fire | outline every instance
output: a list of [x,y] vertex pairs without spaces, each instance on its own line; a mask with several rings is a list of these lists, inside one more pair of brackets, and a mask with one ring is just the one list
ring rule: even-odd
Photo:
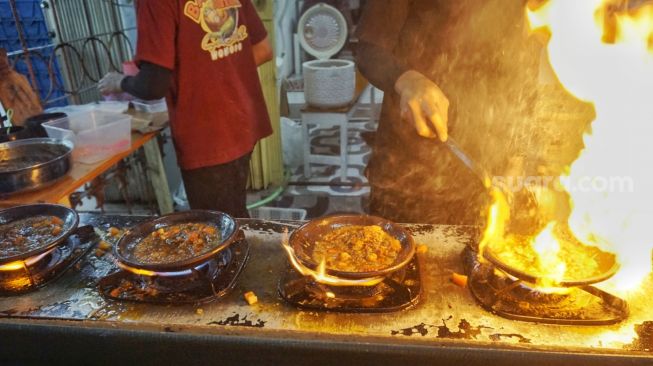
[[24,261],[15,261],[17,262],[13,262],[0,266],[0,271],[7,272],[15,271],[24,269],[26,266]]
[[533,247],[538,254],[538,264],[541,269],[546,269],[547,275],[542,277],[538,285],[547,288],[554,287],[564,279],[567,269],[565,262],[561,258],[561,249],[559,240],[555,235],[553,231],[554,223],[550,223],[534,240]]
[[[634,10],[629,8],[629,0],[530,0],[528,17],[533,33],[546,36],[548,43],[548,59],[558,81],[571,93],[580,99],[594,104],[597,116],[584,140],[585,148],[578,159],[569,167],[567,175],[561,178],[562,185],[569,195],[571,211],[567,226],[579,241],[616,254],[621,266],[620,272],[606,284],[611,290],[624,294],[638,287],[651,271],[651,250],[653,246],[653,174],[650,170],[653,165],[653,144],[650,140],[653,133],[653,3],[647,3]],[[549,227],[533,240],[532,246],[539,256],[539,262],[547,265],[554,278],[563,278],[566,268],[557,254],[559,250],[558,240]],[[509,218],[509,210],[505,196],[493,192],[494,203],[490,208],[487,228],[481,243],[481,248],[489,243],[505,239],[505,228]]]
[[[509,206],[505,194],[500,189],[491,187],[490,191],[493,202],[489,209],[488,220],[486,230],[480,242],[479,248],[479,252],[483,253],[485,247],[490,243],[502,242],[505,237],[506,231],[506,224],[509,220],[510,216]],[[483,261],[482,255],[479,260]]]
[[115,263],[122,269],[141,276],[152,277],[157,275],[157,273],[152,271],[142,269],[134,268],[131,267],[123,264],[117,261]]
[[[554,0],[529,15],[533,23],[547,26],[551,36],[548,48],[550,62],[560,81],[568,90],[579,98],[594,103],[597,117],[592,124],[592,133],[585,136],[585,150],[570,168],[565,187],[571,195],[572,211],[568,224],[579,240],[617,254],[623,269],[610,283],[614,290],[624,292],[636,288],[651,271],[651,250],[653,242],[650,228],[653,221],[653,175],[648,171],[653,157],[653,147],[649,139],[653,130],[650,119],[653,111],[651,100],[651,89],[653,85],[653,3],[643,6],[636,10],[628,10],[628,1],[601,0],[581,1]],[[572,185],[583,181],[589,181],[592,189],[580,190]]]
[[[651,250],[653,242],[650,228],[653,223],[653,174],[648,171],[653,164],[653,145],[649,142],[653,133],[653,106],[653,4],[642,6],[635,11],[627,9],[628,1],[600,0],[571,1],[567,0],[550,0],[527,14],[534,31],[545,31],[548,36],[548,55],[551,66],[562,85],[578,98],[594,104],[597,116],[592,125],[592,131],[585,136],[585,149],[580,156],[569,168],[568,175],[561,181],[569,194],[572,209],[568,224],[575,236],[582,242],[617,254],[622,270],[609,284],[616,291],[625,292],[638,286],[651,271]],[[540,261],[547,262],[553,272],[564,272],[563,263],[556,256],[555,238],[546,229],[544,234],[537,237],[533,244]]]
[[171,277],[188,276],[193,274],[193,270],[190,269],[186,270],[166,272],[157,272],[149,270],[139,268],[135,268],[122,263],[117,260],[113,262],[119,267],[124,270],[132,273],[136,275],[147,277]]
[[51,249],[46,252],[41,254],[34,257],[29,258],[26,260],[22,260],[11,262],[6,264],[0,265],[0,271],[5,272],[9,272],[14,271],[23,270],[27,271],[29,266],[31,266],[53,252],[55,248]]

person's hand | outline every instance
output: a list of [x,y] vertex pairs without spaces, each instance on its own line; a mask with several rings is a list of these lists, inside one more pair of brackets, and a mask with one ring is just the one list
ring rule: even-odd
[[437,137],[443,142],[447,140],[448,134],[448,118],[449,100],[435,83],[417,71],[411,70],[401,75],[395,84],[395,89],[401,98],[400,105],[400,109],[402,117],[412,122],[420,136],[431,138]]
[[122,80],[125,78],[125,75],[115,72],[109,72],[100,80],[98,84],[98,88],[101,94],[105,95],[114,94],[118,94],[123,92],[121,85]]

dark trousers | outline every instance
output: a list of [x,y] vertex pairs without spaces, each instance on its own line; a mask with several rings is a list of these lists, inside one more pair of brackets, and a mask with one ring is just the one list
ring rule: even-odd
[[224,212],[236,218],[248,218],[249,214],[246,208],[246,188],[249,172],[250,152],[244,156],[228,163],[214,166],[190,170],[181,170],[188,200],[191,208],[196,209],[214,210]]

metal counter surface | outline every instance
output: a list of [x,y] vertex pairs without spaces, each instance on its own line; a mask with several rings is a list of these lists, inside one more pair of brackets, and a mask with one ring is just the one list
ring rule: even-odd
[[[400,312],[383,314],[347,314],[298,310],[282,301],[277,292],[278,279],[288,262],[280,245],[284,229],[291,230],[299,224],[290,222],[280,223],[251,220],[239,220],[251,246],[249,262],[232,293],[216,302],[198,305],[152,305],[105,300],[95,288],[99,278],[117,269],[110,253],[98,258],[92,253],[76,268],[45,288],[29,294],[0,299],[0,362],[21,360],[27,364],[45,360],[78,363],[91,357],[98,363],[121,361],[139,362],[184,360],[188,363],[219,359],[222,364],[248,363],[327,364],[391,364],[424,361],[465,364],[528,363],[532,365],[581,363],[608,364],[653,364],[650,339],[641,339],[634,327],[653,318],[653,285],[650,278],[639,295],[629,301],[631,315],[627,321],[613,326],[589,327],[545,325],[508,320],[491,314],[480,307],[466,288],[461,288],[450,281],[451,272],[463,273],[460,252],[471,239],[471,228],[450,226],[406,225],[418,243],[428,246],[427,254],[419,254],[422,273],[423,301],[414,308]],[[93,225],[103,233],[111,226],[126,228],[144,217],[84,215],[81,223]],[[243,293],[254,290],[260,301],[251,307],[243,300]],[[32,347],[36,339],[40,347]]]

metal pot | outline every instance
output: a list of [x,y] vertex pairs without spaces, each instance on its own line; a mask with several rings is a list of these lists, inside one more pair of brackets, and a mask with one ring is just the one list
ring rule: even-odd
[[79,216],[74,210],[64,206],[48,204],[36,204],[32,205],[19,206],[0,211],[0,225],[5,225],[20,220],[42,215],[49,216],[55,216],[63,221],[63,229],[61,234],[39,247],[30,251],[5,257],[0,257],[0,265],[33,257],[46,252],[61,244],[77,229],[79,222]]
[[14,141],[0,144],[0,194],[10,194],[43,188],[52,184],[66,175],[72,167],[72,158],[73,144],[67,141],[45,138]]
[[327,274],[343,279],[365,279],[386,276],[403,268],[412,260],[416,251],[416,246],[412,237],[404,228],[393,222],[379,217],[364,215],[334,215],[313,220],[296,229],[290,236],[289,243],[295,253],[297,260],[304,266],[314,271],[319,267],[312,257],[314,244],[323,236],[336,229],[347,226],[365,226],[378,225],[387,233],[399,241],[402,247],[394,263],[381,270],[368,272],[349,272],[330,269],[326,269]]
[[[123,235],[117,244],[113,248],[113,254],[123,265],[135,269],[146,270],[158,272],[172,272],[186,270],[206,262],[236,241],[239,230],[239,225],[232,217],[225,213],[215,211],[197,210],[192,210],[162,216],[153,220],[141,223],[133,227]],[[189,223],[206,223],[215,226],[221,233],[221,243],[202,253],[182,261],[176,262],[151,264],[139,262],[134,256],[134,250],[139,243],[153,232],[164,227]]]
[[[577,240],[569,230],[565,227],[567,237],[573,245],[586,247],[586,251],[591,251],[591,257],[595,260],[598,267],[596,273],[590,277],[582,277],[577,273],[571,272],[565,273],[565,277],[555,282],[556,287],[580,287],[602,282],[607,280],[616,274],[620,267],[619,263],[615,254],[606,252],[597,247],[587,246]],[[544,278],[531,270],[519,268],[512,263],[507,262],[500,257],[494,250],[491,242],[484,247],[482,255],[487,260],[499,269],[508,274],[526,282],[532,284],[536,284]]]

